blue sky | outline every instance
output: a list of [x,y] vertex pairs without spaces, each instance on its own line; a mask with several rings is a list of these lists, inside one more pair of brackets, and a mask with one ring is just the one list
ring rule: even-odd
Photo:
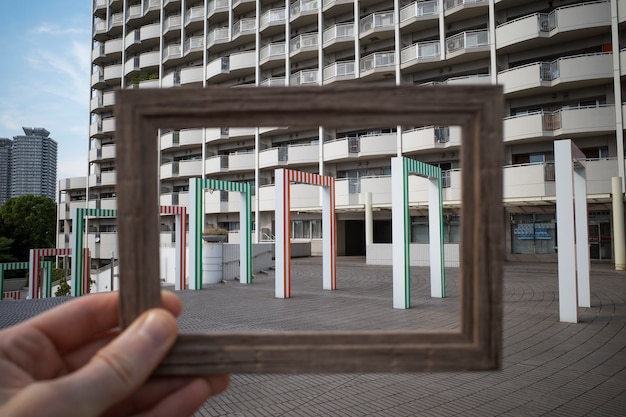
[[58,0],[6,1],[0,2],[0,99],[0,137],[10,138],[23,134],[22,127],[42,127],[51,132],[50,136],[58,142],[58,179],[87,175],[89,118],[91,26],[91,0]]

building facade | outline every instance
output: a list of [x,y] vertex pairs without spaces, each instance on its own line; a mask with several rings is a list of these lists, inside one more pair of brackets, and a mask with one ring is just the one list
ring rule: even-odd
[[23,127],[24,135],[13,136],[13,140],[5,139],[0,139],[0,160],[2,164],[0,168],[0,206],[8,199],[25,195],[42,195],[54,200],[56,199],[57,173],[57,142],[49,137],[50,132],[43,128],[35,128]]
[[[496,0],[294,0],[94,0],[91,91],[90,177],[63,181],[59,244],[66,242],[71,207],[116,208],[114,92],[115,88],[202,88],[214,85],[244,88],[333,84],[347,82],[412,85],[502,84],[505,96],[504,141],[505,154],[504,187],[506,259],[556,260],[556,227],[553,141],[571,138],[587,157],[590,252],[593,260],[612,260],[611,177],[624,177],[624,81],[626,77],[626,0],[560,1]],[[444,172],[444,227],[446,244],[458,245],[460,221],[460,130],[454,126],[370,126],[343,129],[271,127],[190,129],[160,132],[160,199],[162,205],[189,205],[188,181],[192,176],[251,183],[254,187],[254,240],[272,240],[274,231],[274,169],[283,167],[337,177],[338,249],[340,255],[368,255],[385,252],[375,246],[391,243],[390,157],[403,155],[440,167]],[[292,238],[317,242],[321,236],[320,196],[316,189],[296,185],[292,194]],[[225,227],[235,235],[238,230],[238,198],[219,191],[206,193],[205,224]],[[90,219],[87,240],[95,259],[107,259],[115,249],[115,220]],[[412,241],[427,245],[428,233],[426,186],[416,179],[412,184]],[[170,244],[174,220],[162,219],[163,244]],[[371,199],[372,233],[365,234],[365,206]]]

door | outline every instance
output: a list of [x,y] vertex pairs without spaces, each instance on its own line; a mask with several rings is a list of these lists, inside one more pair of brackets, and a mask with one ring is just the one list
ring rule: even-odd
[[588,234],[590,250],[590,258],[597,260],[608,260],[612,259],[612,243],[610,222],[606,221],[590,221],[588,227]]

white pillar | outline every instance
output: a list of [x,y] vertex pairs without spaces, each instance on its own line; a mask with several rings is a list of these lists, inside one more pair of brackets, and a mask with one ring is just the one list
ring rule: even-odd
[[554,141],[556,196],[556,207],[558,250],[558,270],[559,306],[560,322],[578,323],[577,303],[576,258],[574,223],[574,209],[573,198],[574,194],[571,140]]
[[589,249],[588,226],[587,194],[586,189],[586,176],[584,167],[576,167],[573,174],[574,194],[575,223],[576,243],[576,271],[578,295],[578,305],[581,307],[591,307],[590,274],[590,262]]
[[613,177],[611,181],[612,187],[612,201],[613,223],[613,240],[614,252],[615,270],[626,270],[626,242],[624,224],[624,197],[622,191],[622,182],[620,177]]
[[408,250],[408,233],[410,226],[408,219],[408,207],[404,193],[405,188],[405,183],[408,179],[404,172],[403,157],[393,157],[391,160],[392,182],[392,253],[393,267],[393,308],[402,309],[410,308],[410,277],[408,269],[410,260]]
[[442,227],[440,191],[439,178],[428,178],[429,200],[429,242],[431,297],[444,298],[443,279],[443,255],[442,246],[443,246],[441,229]]
[[290,269],[289,271],[290,249],[289,224],[289,209],[290,205],[289,196],[289,183],[285,169],[277,169],[275,172],[275,226],[276,230],[275,241],[275,298],[290,298]]
[[373,220],[372,197],[372,193],[368,191],[365,195],[365,240],[366,248],[373,243]]

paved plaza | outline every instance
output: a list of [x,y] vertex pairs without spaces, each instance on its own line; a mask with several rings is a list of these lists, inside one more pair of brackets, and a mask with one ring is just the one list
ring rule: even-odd
[[[225,393],[208,401],[195,416],[351,416],[626,416],[626,273],[612,270],[610,265],[591,264],[592,308],[579,308],[580,323],[559,323],[556,264],[507,263],[504,277],[504,357],[502,370],[493,372],[382,373],[378,374],[233,375],[231,386]],[[179,323],[183,332],[309,330],[454,329],[459,327],[459,270],[447,268],[447,297],[443,299],[429,298],[429,268],[412,267],[412,309],[398,310],[392,308],[392,267],[365,265],[364,258],[339,258],[337,271],[338,291],[322,291],[322,258],[293,259],[292,299],[274,299],[274,272],[256,274],[253,285],[243,285],[235,281],[210,286],[202,291],[179,292],[185,307]],[[63,299],[0,301],[0,327],[5,327],[53,306]]]

